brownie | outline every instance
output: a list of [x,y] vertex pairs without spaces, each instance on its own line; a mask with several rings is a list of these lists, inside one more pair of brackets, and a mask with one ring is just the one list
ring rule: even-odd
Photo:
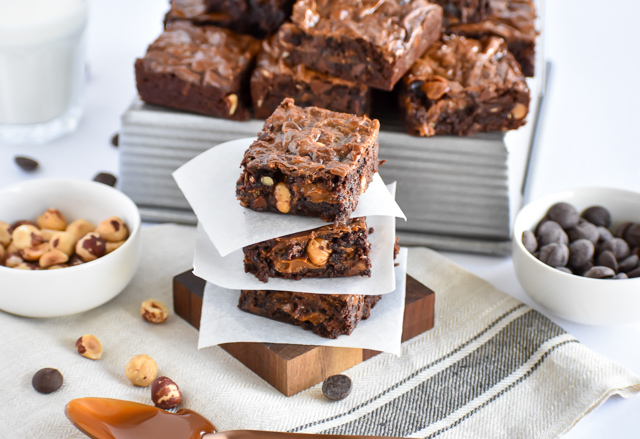
[[171,22],[157,40],[150,45],[144,57],[136,60],[135,69],[137,86],[141,99],[148,103],[191,112],[237,120],[246,120],[251,116],[247,106],[249,97],[245,92],[251,70],[261,44],[251,36],[236,34],[229,30],[211,26],[196,26],[188,22]]
[[271,278],[301,279],[306,278],[325,278],[359,276],[371,276],[371,263],[369,257],[371,247],[368,240],[366,218],[356,218],[337,225],[330,225],[269,240],[248,246],[243,248],[245,272],[254,274],[260,281],[267,282]]
[[298,106],[315,106],[335,111],[361,115],[368,114],[371,110],[371,91],[366,85],[345,80],[312,70],[302,65],[290,67],[283,60],[283,53],[287,54],[287,49],[280,38],[282,31],[293,25],[284,23],[280,32],[269,41],[263,41],[263,49],[258,57],[255,69],[251,77],[251,93],[255,117],[265,118],[272,114],[285,97],[292,97]]
[[475,38],[492,35],[501,37],[505,40],[510,51],[518,62],[524,75],[530,77],[534,77],[535,65],[535,40],[538,34],[535,28],[536,10],[533,0],[490,0],[491,11],[486,20],[478,23],[452,23],[446,26],[446,33],[453,33],[468,37]]
[[251,30],[251,26],[249,22],[238,19],[227,13],[219,12],[208,12],[204,0],[170,0],[170,8],[164,18],[165,27],[170,23],[177,21],[183,21],[190,22],[198,26],[207,25],[212,25],[227,28],[242,33],[246,33]]
[[240,296],[238,307],[242,310],[256,315],[299,326],[311,331],[320,336],[334,339],[341,335],[350,335],[361,320],[369,318],[371,310],[382,296],[362,295],[338,295],[256,290],[242,290]]
[[302,64],[317,71],[385,90],[391,90],[418,57],[435,41],[440,37],[442,25],[442,8],[423,0],[387,0],[383,2],[376,0],[356,0],[346,3],[340,0],[298,0],[294,6],[291,20],[295,24],[282,37],[292,47],[286,62],[292,65]]
[[503,131],[517,128],[524,124],[528,110],[530,98],[527,84],[518,64],[502,39],[497,37],[486,37],[478,40],[453,35],[443,37],[441,41],[433,45],[414,65],[404,78],[399,95],[400,106],[404,111],[407,128],[410,133],[422,136],[430,136],[442,134],[467,135],[478,132]]
[[360,194],[366,190],[378,168],[378,135],[380,126],[378,120],[312,107],[301,108],[295,105],[293,99],[287,98],[265,122],[257,140],[247,149],[241,164],[243,171],[236,185],[236,194],[242,206],[255,210],[316,217],[337,224],[347,219],[356,207]]
[[486,19],[490,10],[490,0],[434,0],[433,2],[442,6],[445,26],[446,24],[463,23],[475,23]]
[[227,14],[235,21],[243,21],[259,28],[268,34],[276,32],[280,25],[290,16],[294,0],[204,0],[207,13],[223,13]]

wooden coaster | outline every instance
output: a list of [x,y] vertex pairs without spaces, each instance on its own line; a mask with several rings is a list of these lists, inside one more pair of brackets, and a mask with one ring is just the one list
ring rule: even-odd
[[[321,382],[329,376],[340,373],[376,355],[381,352],[365,349],[266,343],[228,343],[219,345],[230,354],[285,395],[290,396]],[[434,327],[434,319],[435,293],[412,277],[407,274],[407,286],[402,338],[404,342]],[[174,277],[173,286],[174,312],[199,330],[204,289],[206,282],[194,275],[190,270]]]

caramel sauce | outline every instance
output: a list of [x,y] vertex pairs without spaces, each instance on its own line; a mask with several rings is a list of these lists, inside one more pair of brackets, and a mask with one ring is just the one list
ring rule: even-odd
[[129,401],[101,398],[83,398],[70,401],[65,408],[65,413],[74,426],[93,439],[200,439],[204,433],[212,433],[216,431],[215,427],[206,419],[199,414],[188,409],[182,409],[174,414],[155,407]]

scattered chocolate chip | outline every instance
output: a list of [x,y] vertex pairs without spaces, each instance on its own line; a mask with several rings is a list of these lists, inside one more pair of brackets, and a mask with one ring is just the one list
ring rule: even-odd
[[614,254],[610,250],[606,250],[601,252],[598,256],[595,263],[599,266],[603,266],[611,268],[614,272],[618,272],[618,265],[617,260]]
[[116,185],[117,181],[117,177],[116,177],[112,174],[104,172],[102,172],[98,174],[93,178],[94,181],[108,185],[113,187]]
[[570,240],[573,241],[580,239],[586,239],[590,240],[593,244],[597,243],[600,237],[600,233],[595,225],[585,220],[580,220],[578,224],[574,227],[566,231]]
[[592,206],[582,211],[581,217],[593,224],[597,226],[601,226],[606,228],[610,227],[611,223],[611,216],[608,210],[601,206]]
[[569,249],[566,244],[560,243],[552,243],[548,244],[541,248],[540,253],[540,261],[550,266],[555,267],[562,266],[566,266],[569,256]]
[[612,278],[616,275],[615,271],[608,267],[600,266],[594,266],[584,274],[585,277],[592,278],[603,279]]
[[111,143],[114,147],[118,147],[119,145],[119,133],[115,133],[112,137],[111,139]]
[[537,250],[538,244],[537,240],[535,236],[532,231],[526,230],[523,232],[522,239],[522,243],[525,248],[531,253],[533,253]]
[[555,221],[563,227],[561,228],[567,229],[571,228],[577,225],[580,218],[579,214],[575,207],[568,203],[564,202],[560,202],[555,204],[551,206],[547,214],[551,220]]
[[618,271],[626,273],[631,271],[635,269],[639,265],[640,259],[637,254],[632,254],[618,263]]
[[600,251],[611,251],[616,258],[616,259],[620,260],[627,257],[630,253],[630,248],[626,241],[620,238],[614,238],[604,242],[600,248]]
[[539,226],[537,235],[538,245],[541,247],[551,243],[559,243],[568,244],[569,240],[567,235],[560,225],[556,222],[552,220],[548,220],[543,223]]
[[569,244],[569,265],[573,267],[582,267],[586,265],[593,257],[595,252],[595,246],[590,240],[586,239],[579,239]]
[[326,397],[331,400],[341,400],[347,397],[351,393],[352,387],[352,382],[350,378],[345,375],[339,374],[328,377],[324,382],[322,386],[322,391],[325,396]]
[[39,165],[39,163],[35,160],[27,157],[21,156],[15,156],[14,159],[15,163],[22,169],[26,171],[34,171]]
[[56,391],[62,386],[63,380],[63,376],[57,369],[51,368],[43,368],[35,373],[32,379],[32,384],[35,390],[44,394],[49,394]]
[[374,228],[372,227],[370,227],[368,231],[368,234],[370,234],[374,233]]

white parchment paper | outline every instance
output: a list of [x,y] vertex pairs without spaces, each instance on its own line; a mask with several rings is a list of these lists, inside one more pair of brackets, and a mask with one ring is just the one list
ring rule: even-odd
[[393,292],[382,297],[372,310],[370,318],[360,322],[352,334],[339,336],[336,340],[322,337],[300,327],[279,322],[244,312],[237,308],[240,291],[227,289],[208,283],[205,288],[203,302],[198,345],[199,349],[224,343],[237,342],[256,342],[332,346],[371,349],[400,355],[406,288],[406,280],[407,248],[402,248],[396,260],[399,266],[395,267],[396,286]]
[[[246,150],[255,139],[245,138],[224,143],[216,146],[199,155],[175,171],[173,177],[188,201],[213,244],[221,255],[225,256],[245,246],[265,240],[327,225],[327,223],[317,218],[261,212],[256,212],[241,206],[235,195],[237,181],[241,173],[240,164]],[[351,217],[374,216],[391,216],[406,219],[405,215],[387,190],[381,178],[376,174],[367,191],[359,197],[358,205]]]

